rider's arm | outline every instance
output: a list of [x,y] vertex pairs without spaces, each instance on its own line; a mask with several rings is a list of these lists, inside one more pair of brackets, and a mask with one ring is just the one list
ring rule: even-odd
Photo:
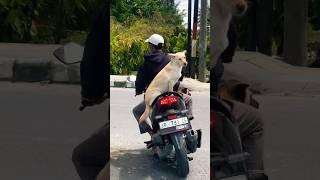
[[180,81],[182,81],[184,76],[182,74],[181,76],[178,80],[178,82],[174,85],[173,89],[174,91],[178,91],[180,85]]
[[136,94],[134,95],[139,95],[143,93],[145,91],[146,85],[146,78],[144,77],[145,75],[146,67],[145,63],[140,67],[140,71],[139,69],[135,83],[135,88]]
[[109,89],[108,85],[109,81],[108,69],[109,65],[109,60],[107,54],[108,44],[106,40],[108,38],[106,28],[106,23],[108,16],[107,10],[106,6],[103,12],[97,18],[90,32],[87,37],[85,44],[83,56],[80,67],[81,83],[81,94],[84,101],[89,100],[93,102],[96,101],[100,102],[100,100],[107,96],[109,97]]

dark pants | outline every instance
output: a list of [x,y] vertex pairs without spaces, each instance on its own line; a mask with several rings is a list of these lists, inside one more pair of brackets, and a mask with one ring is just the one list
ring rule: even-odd
[[249,158],[246,163],[248,168],[249,177],[252,179],[258,179],[262,176],[264,176],[264,136],[264,122],[262,118],[260,113],[254,108],[246,104],[241,103],[236,101],[226,100],[226,103],[230,109],[231,112],[235,119],[236,123],[238,123],[244,151],[250,154]]
[[108,125],[105,125],[90,137],[77,146],[73,151],[72,156],[72,160],[81,179],[82,180],[95,180],[100,171],[106,164],[110,159],[110,150],[109,129]]

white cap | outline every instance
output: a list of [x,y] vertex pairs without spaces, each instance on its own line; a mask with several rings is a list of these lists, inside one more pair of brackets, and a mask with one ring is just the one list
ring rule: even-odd
[[144,41],[147,42],[148,42],[154,45],[159,45],[159,43],[165,44],[164,43],[164,38],[160,35],[158,34],[154,34],[152,35],[146,40]]

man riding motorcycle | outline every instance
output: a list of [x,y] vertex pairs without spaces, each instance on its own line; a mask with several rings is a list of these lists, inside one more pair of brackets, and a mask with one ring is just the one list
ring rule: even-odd
[[[164,39],[161,35],[157,34],[153,34],[145,41],[148,43],[149,53],[144,58],[144,62],[140,68],[139,72],[138,72],[135,84],[136,96],[141,94],[145,92],[148,86],[152,81],[157,74],[168,64],[170,60],[168,55],[167,55],[162,51],[164,43]],[[139,119],[145,110],[145,102],[143,101],[133,108],[133,114],[138,123]],[[189,115],[192,115],[192,101],[191,96],[187,94],[183,94],[183,98],[185,102],[186,106],[189,111]],[[150,125],[146,123],[139,124],[140,133],[142,134],[148,132],[152,137],[152,129]],[[180,84],[178,80],[174,87],[174,91],[177,91]],[[181,82],[182,77],[179,79]]]

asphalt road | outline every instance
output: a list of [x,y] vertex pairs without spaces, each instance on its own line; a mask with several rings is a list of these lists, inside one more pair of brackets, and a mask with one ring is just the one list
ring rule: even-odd
[[[89,108],[82,112],[78,112],[80,87],[72,85],[55,85],[41,86],[37,84],[14,83],[0,82],[0,179],[9,180],[79,180],[71,161],[71,153],[73,148],[104,123],[106,116],[105,105],[101,105],[94,108]],[[269,96],[258,96],[262,113],[266,123],[265,155],[266,163],[266,170],[272,180],[313,180],[320,179],[320,145],[319,141],[320,133],[319,129],[320,125],[319,117],[320,97],[304,96]],[[133,89],[111,89],[111,157],[112,161],[111,166],[112,179],[143,179],[177,179],[174,169],[164,163],[160,163],[154,160],[150,151],[146,150],[143,141],[148,140],[148,136],[139,134],[136,123],[131,113],[132,108],[142,97],[134,97]],[[208,179],[209,173],[209,123],[203,119],[209,119],[209,103],[205,93],[193,93],[195,119],[192,125],[196,128],[202,128],[204,132],[203,147],[193,156],[194,160],[190,162],[191,173],[188,179]]]
[[[110,101],[111,111],[111,131],[111,179],[114,180],[166,180],[179,179],[174,168],[163,162],[160,162],[154,159],[150,150],[146,150],[144,142],[151,139],[147,134],[140,135],[138,128],[137,123],[132,114],[132,108],[141,101],[143,97],[141,96],[134,97],[134,89],[126,89],[112,88],[110,93],[111,97]],[[193,98],[193,110],[195,118],[192,123],[194,129],[202,128],[203,132],[203,136],[202,147],[194,154],[191,156],[195,159],[190,162],[190,173],[187,179],[194,180],[205,179],[209,179],[209,158],[210,154],[209,137],[210,136],[209,121],[209,92],[195,92],[192,94]]]
[[82,112],[78,111],[80,99],[80,90],[79,86],[69,85],[54,85],[40,86],[37,82],[36,84],[14,83],[0,82],[0,179],[9,180],[79,180],[71,160],[71,156],[73,148],[97,129],[106,121],[106,108],[105,104],[93,108],[89,108]]
[[265,120],[265,150],[266,170],[270,177],[270,180],[315,180],[320,179],[320,133],[319,129],[320,125],[319,115],[320,101],[320,97],[312,96],[259,96],[261,111]]

